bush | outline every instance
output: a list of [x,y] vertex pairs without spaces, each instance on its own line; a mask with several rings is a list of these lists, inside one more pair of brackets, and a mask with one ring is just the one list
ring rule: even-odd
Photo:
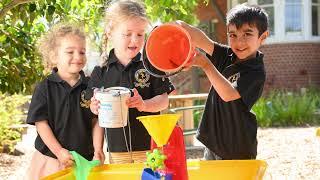
[[[201,120],[203,114],[204,108],[199,108],[195,110],[193,110],[194,127],[195,128],[197,128],[198,127]],[[194,102],[194,106],[205,105],[206,100],[195,100]]]
[[24,104],[28,101],[28,97],[21,95],[12,95],[10,96],[6,94],[1,94],[0,92],[0,100],[1,104],[0,109],[0,149],[2,149],[8,146],[11,153],[14,149],[13,148],[17,141],[21,140],[21,134],[18,129],[12,129],[11,127],[12,125],[21,124],[23,115],[24,114],[22,106]]
[[256,114],[259,125],[263,127],[276,126],[298,126],[310,124],[318,124],[317,119],[320,119],[315,113],[320,104],[320,95],[319,91],[315,90],[307,90],[304,92],[296,93],[281,91],[275,91],[271,93],[266,97],[260,98],[258,102],[254,105],[253,110]]

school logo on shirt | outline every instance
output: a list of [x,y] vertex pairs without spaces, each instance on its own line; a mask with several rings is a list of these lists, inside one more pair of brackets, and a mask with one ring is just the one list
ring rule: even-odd
[[149,84],[148,82],[150,78],[150,74],[148,73],[147,72],[145,69],[140,69],[136,71],[135,74],[135,80],[138,82],[134,82],[135,87],[142,87],[140,88],[148,87],[150,86],[150,82]]
[[231,83],[233,87],[237,87],[238,85],[237,86],[237,81],[240,77],[240,73],[239,72],[233,75],[229,76],[228,81],[231,82]]
[[81,93],[80,104],[80,106],[85,108],[89,108],[90,106],[91,101],[90,100],[86,100],[85,97],[85,93],[86,93],[84,89]]

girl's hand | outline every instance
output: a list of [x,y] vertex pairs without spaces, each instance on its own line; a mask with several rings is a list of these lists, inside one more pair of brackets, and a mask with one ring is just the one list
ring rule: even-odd
[[90,108],[91,112],[95,114],[96,115],[98,115],[99,111],[98,111],[100,107],[100,101],[95,98],[95,94],[91,99]]
[[145,110],[145,103],[139,93],[136,89],[133,90],[134,94],[133,97],[128,98],[126,102],[129,108],[137,108],[140,112]]
[[63,166],[65,168],[72,167],[74,163],[73,158],[71,154],[67,149],[61,148],[61,149],[56,156],[57,156],[58,160]]
[[100,161],[100,165],[103,165],[105,160],[105,155],[103,151],[104,150],[98,150],[94,152],[94,155],[93,160],[99,160]]

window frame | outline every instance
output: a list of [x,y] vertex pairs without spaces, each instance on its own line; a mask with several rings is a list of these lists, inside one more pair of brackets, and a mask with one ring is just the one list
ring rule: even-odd
[[[311,16],[310,14],[311,21],[310,19],[311,23],[311,36],[314,37],[319,37],[320,35],[320,22],[318,22],[318,35],[313,35],[312,32],[312,8],[314,7],[318,7],[318,10],[320,11],[320,0],[318,3],[313,3],[312,0],[310,0],[311,2],[310,1],[311,5],[311,10],[310,8]],[[319,12],[318,11],[319,17],[318,15],[318,20],[320,20],[320,12]]]

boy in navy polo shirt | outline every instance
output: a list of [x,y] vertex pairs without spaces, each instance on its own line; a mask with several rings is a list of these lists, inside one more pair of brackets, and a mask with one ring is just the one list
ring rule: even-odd
[[99,127],[97,121],[93,119],[93,115],[89,108],[90,102],[84,99],[84,91],[87,89],[88,79],[84,74],[82,70],[86,63],[85,51],[86,44],[85,35],[81,29],[73,25],[62,23],[54,27],[45,35],[41,39],[38,47],[45,63],[46,67],[52,69],[52,73],[39,83],[35,89],[28,112],[27,123],[35,125],[37,130],[38,135],[35,141],[35,145],[36,151],[33,156],[29,170],[26,178],[32,180],[38,179],[56,172],[62,169],[73,165],[73,158],[69,151],[76,151],[88,160],[98,159],[103,163],[104,159],[103,148],[103,129]]
[[207,53],[206,56],[199,52],[193,59],[192,65],[199,67],[205,72],[212,85],[206,104],[202,120],[199,126],[197,136],[198,140],[206,146],[204,156],[208,160],[231,159],[255,159],[257,154],[257,142],[256,138],[257,128],[257,123],[255,115],[251,112],[251,108],[260,97],[262,93],[264,84],[266,78],[263,60],[263,55],[258,49],[268,36],[268,16],[264,10],[257,6],[252,6],[245,4],[241,4],[231,9],[227,14],[227,27],[229,42],[229,46],[222,45],[211,40],[200,30],[181,21],[176,22],[189,32],[196,47],[203,49]]

